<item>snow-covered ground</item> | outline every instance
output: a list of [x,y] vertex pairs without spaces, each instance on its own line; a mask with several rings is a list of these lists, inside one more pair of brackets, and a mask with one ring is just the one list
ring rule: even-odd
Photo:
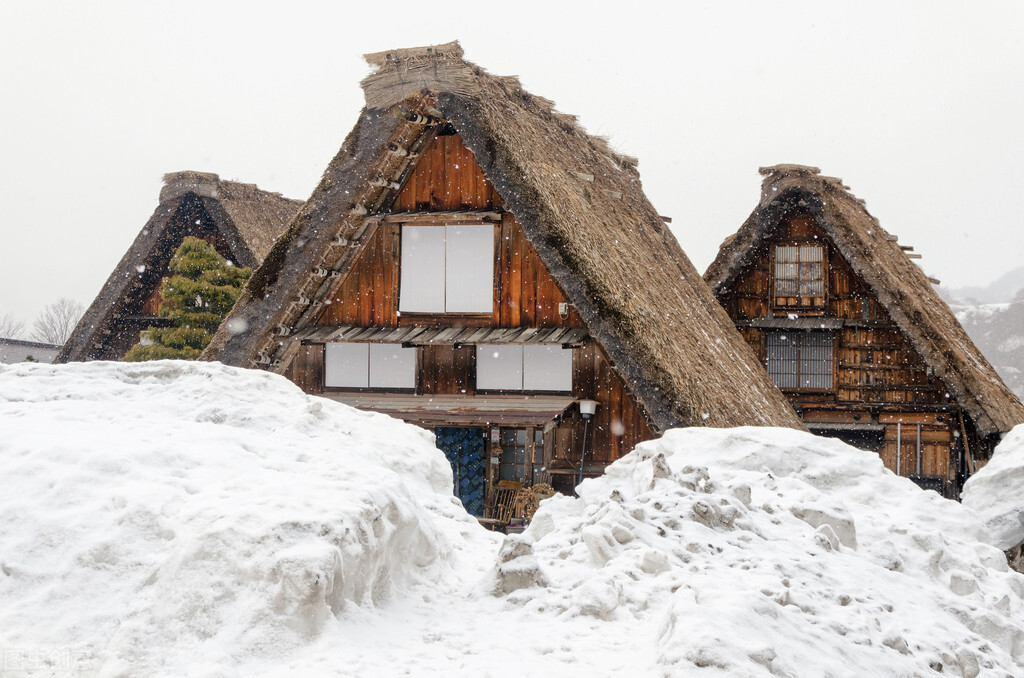
[[480,529],[451,496],[450,470],[428,434],[405,424],[306,395],[281,377],[211,364],[147,363],[0,366],[0,676],[477,676],[830,676],[1024,676],[1024,576],[1011,572],[979,514],[886,473],[876,456],[798,432],[774,429],[678,430],[644,445],[580,488],[581,498],[556,497],[546,502],[525,534],[504,539]]

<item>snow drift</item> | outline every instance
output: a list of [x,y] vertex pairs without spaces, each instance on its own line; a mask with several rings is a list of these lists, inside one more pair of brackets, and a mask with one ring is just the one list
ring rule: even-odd
[[922,675],[930,669],[949,675],[1020,675],[1024,651],[1024,578],[1008,569],[1002,551],[979,540],[984,533],[975,514],[886,471],[877,456],[836,442],[783,429],[671,430],[661,440],[645,443],[610,468],[605,477],[584,482],[580,499],[554,498],[542,506],[529,530],[505,543],[496,585],[510,600],[550,617],[587,615],[626,627],[645,622],[656,643],[657,663],[669,674],[689,669],[701,675],[744,676]]
[[[451,500],[451,471],[426,431],[305,395],[281,377],[215,365],[165,361],[157,363],[3,367],[0,373],[0,450],[5,480],[0,500],[0,646],[42,670],[47,648],[73,648],[75,662],[99,668],[102,675],[182,675],[189,665],[228,666],[275,655],[308,642],[348,605],[378,604],[413,584],[444,580],[453,547],[435,524],[440,521],[475,530],[477,525]],[[68,663],[67,652],[55,652],[55,661]]]
[[980,513],[987,528],[991,533],[990,541],[1001,549],[1008,550],[1024,543],[1024,495],[1021,490],[1024,486],[1024,426],[1018,426],[1000,443],[988,464],[966,482],[962,495],[963,504]]
[[0,650],[11,675],[182,676],[339,675],[556,676],[701,676],[1024,675],[1024,577],[1011,571],[978,514],[885,472],[877,456],[798,432],[777,429],[677,430],[644,445],[580,488],[580,498],[556,497],[544,503],[527,532],[502,539],[481,529],[451,496],[451,472],[428,432],[304,394],[279,376],[210,364],[162,363],[0,367],[0,454],[5,480],[0,499]]

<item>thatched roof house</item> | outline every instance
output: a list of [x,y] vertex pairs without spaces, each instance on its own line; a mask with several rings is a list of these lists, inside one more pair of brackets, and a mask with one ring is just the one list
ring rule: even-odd
[[[388,51],[365,56],[374,71],[362,82],[367,105],[313,194],[244,289],[229,319],[244,330],[233,334],[223,325],[203,357],[231,364],[287,372],[358,261],[364,247],[391,214],[406,209],[398,199],[436,139],[456,135],[469,152],[462,162],[478,164],[483,179],[460,187],[464,197],[486,185],[496,194],[491,211],[473,218],[488,220],[487,214],[509,214],[593,341],[600,346],[653,433],[675,426],[801,425],[789,405],[767,378],[641,188],[636,159],[615,153],[604,140],[588,135],[572,116],[556,112],[552,102],[525,91],[517,78],[493,76],[465,59],[457,42],[439,46]],[[439,213],[446,207],[435,186],[410,199],[413,211]],[[393,320],[400,326],[415,321],[401,314]]]
[[[932,436],[938,458],[950,450],[939,445],[939,428],[951,429],[950,412],[967,420],[943,434],[960,451],[958,439],[979,439],[967,455],[983,459],[994,438],[1024,421],[1024,408],[966,334],[929,279],[911,259],[920,257],[885,229],[839,179],[822,176],[817,168],[795,165],[780,165],[761,169],[764,180],[759,203],[737,233],[726,239],[704,278],[756,350],[767,334],[789,330],[829,332],[835,336],[835,386],[814,389],[794,383],[787,393],[812,427],[840,426],[884,429],[895,423],[927,427],[915,435]],[[909,432],[886,431],[891,443],[914,444]],[[811,254],[823,247],[824,257],[815,253],[813,262],[786,257],[800,249]],[[840,409],[858,413],[856,422],[839,417]],[[771,350],[762,348],[762,358],[771,362]],[[801,297],[796,285],[815,293]],[[893,458],[894,469],[907,466]],[[810,423],[809,412],[822,423]]]
[[169,261],[184,237],[192,235],[206,239],[225,257],[241,266],[257,267],[300,207],[302,203],[259,189],[254,185],[220,180],[216,174],[184,171],[165,175],[158,206],[118,264],[56,358],[57,363],[98,359],[116,360],[121,358],[130,346],[137,342],[139,331],[160,321],[156,316],[157,289],[162,278],[167,274]]

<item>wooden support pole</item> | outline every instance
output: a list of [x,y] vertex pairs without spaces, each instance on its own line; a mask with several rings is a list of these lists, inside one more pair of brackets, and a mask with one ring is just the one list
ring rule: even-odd
[[922,457],[921,440],[922,424],[917,422],[916,459],[916,475],[921,477],[922,469]]
[[902,422],[897,421],[897,439],[896,462],[896,473],[899,477],[901,474],[901,444]]
[[971,452],[968,440],[962,408],[959,408],[959,418],[962,438],[965,451],[966,451],[971,474],[973,475],[976,471],[976,464],[972,453]]

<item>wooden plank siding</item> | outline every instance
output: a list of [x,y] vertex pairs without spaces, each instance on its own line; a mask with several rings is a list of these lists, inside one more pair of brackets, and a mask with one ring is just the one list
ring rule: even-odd
[[393,327],[398,326],[398,265],[400,250],[400,226],[396,224],[380,224],[365,244],[353,268],[341,282],[334,295],[316,320],[316,325],[336,325],[349,324],[362,326]]
[[301,345],[295,357],[285,371],[284,376],[293,382],[305,392],[315,394],[324,393],[324,344],[315,344],[311,343]]
[[[597,400],[600,404],[589,426],[589,436],[586,461],[602,464],[610,463],[632,450],[636,444],[653,436],[642,415],[633,402],[619,376],[613,369],[605,353],[596,343],[590,342],[574,351],[573,370],[573,394],[577,399],[586,398]],[[578,454],[582,428],[580,422],[573,422],[574,436],[572,440],[569,455]]]
[[421,154],[416,166],[407,179],[391,207],[392,212],[474,210],[489,210],[501,208],[502,204],[499,196],[484,175],[474,157],[458,135],[436,136],[429,148]]
[[[765,330],[749,326],[750,321],[761,318],[787,318],[791,314],[844,319],[845,325],[835,333],[834,391],[826,393],[791,390],[784,391],[806,422],[853,423],[852,414],[858,412],[858,421],[885,425],[878,451],[888,469],[896,471],[896,422],[902,422],[899,469],[902,475],[916,474],[917,422],[922,422],[922,474],[944,478],[948,492],[955,479],[957,456],[961,450],[961,435],[957,432],[956,403],[939,379],[930,375],[926,363],[894,323],[869,287],[851,267],[811,216],[799,213],[786,219],[766,237],[727,291],[718,297],[749,345],[766,362]],[[775,243],[807,242],[826,246],[826,300],[821,309],[800,309],[774,306],[772,296],[772,250]],[[973,446],[981,445],[975,438],[967,442]]]
[[559,304],[568,301],[511,215],[505,212],[500,223],[495,225],[495,303],[493,314],[483,316],[398,314],[400,279],[401,225],[389,223],[380,224],[366,242],[353,268],[340,284],[336,292],[315,321],[315,325],[328,326],[348,324],[361,326],[392,327],[411,324],[444,325],[475,325],[507,328],[518,327],[582,326],[582,321],[574,309],[570,309],[566,318],[559,316]]
[[475,394],[476,351],[474,346],[433,345],[420,347],[418,352],[419,366],[419,375],[417,392],[425,394],[460,394],[471,395]]

